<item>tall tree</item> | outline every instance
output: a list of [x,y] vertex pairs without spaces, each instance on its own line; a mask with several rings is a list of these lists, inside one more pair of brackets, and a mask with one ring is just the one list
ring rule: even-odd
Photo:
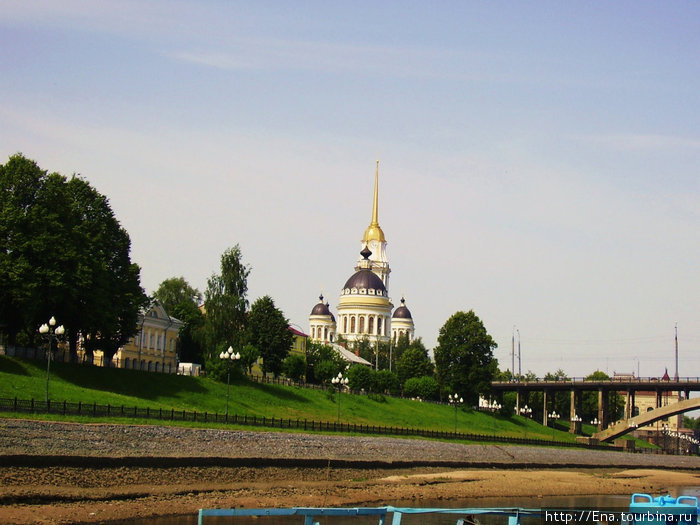
[[179,359],[183,362],[203,362],[201,339],[204,322],[204,317],[199,307],[202,300],[202,293],[188,284],[184,277],[173,277],[163,281],[153,295],[163,306],[168,314],[178,319],[184,323],[179,332]]
[[204,301],[205,311],[204,334],[205,348],[204,352],[205,362],[215,360],[220,352],[216,349],[231,346],[241,348],[244,341],[246,322],[246,313],[248,305],[247,294],[247,281],[250,271],[250,267],[242,262],[242,254],[238,244],[223,253],[221,257],[221,273],[212,275],[209,279]]
[[248,322],[248,341],[259,350],[260,354],[263,359],[262,368],[265,373],[273,373],[276,377],[282,370],[282,363],[289,353],[293,340],[293,335],[289,328],[289,322],[281,311],[275,305],[271,297],[265,296],[256,300],[251,307]]
[[409,379],[432,375],[434,367],[420,338],[418,338],[407,348],[403,352],[396,364],[396,369],[400,383],[403,385]]
[[173,314],[177,308],[184,304],[198,306],[202,301],[202,295],[200,291],[190,286],[184,277],[174,277],[163,280],[154,294],[154,296],[163,306],[167,312]]
[[24,341],[31,343],[40,324],[53,314],[66,327],[72,356],[75,357],[79,333],[85,337],[87,352],[97,347],[104,351],[106,360],[110,360],[114,352],[136,332],[136,314],[146,298],[139,281],[140,268],[130,261],[130,238],[115,217],[107,199],[81,178],[74,176],[69,179],[57,173],[48,174],[32,161],[18,154],[11,157],[5,165],[0,165],[0,292],[0,329],[7,331],[11,343],[23,336]]
[[493,350],[498,346],[487,332],[483,324],[472,310],[468,312],[457,312],[449,318],[439,331],[438,344],[434,351],[437,375],[441,386],[464,397],[466,403],[473,405],[477,404],[479,394],[488,394],[490,390],[490,384],[497,371],[497,362],[493,356]]

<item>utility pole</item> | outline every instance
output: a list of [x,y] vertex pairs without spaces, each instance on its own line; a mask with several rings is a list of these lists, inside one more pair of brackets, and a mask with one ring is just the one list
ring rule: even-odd
[[512,363],[511,370],[513,378],[514,380],[515,378],[515,330],[516,328],[514,324],[512,334],[512,347],[511,351]]
[[516,328],[516,329],[518,336],[518,370],[518,374],[520,378],[522,376],[521,365],[521,345],[520,334],[519,329]]
[[676,321],[675,326],[675,374],[674,379],[675,381],[679,381],[678,369],[678,334],[677,325],[678,323]]

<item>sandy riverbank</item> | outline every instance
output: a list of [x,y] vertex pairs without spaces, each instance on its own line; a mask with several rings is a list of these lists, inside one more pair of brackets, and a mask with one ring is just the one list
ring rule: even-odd
[[199,508],[226,507],[372,505],[428,501],[467,501],[477,507],[484,498],[562,495],[629,494],[633,492],[662,493],[681,486],[700,486],[700,459],[590,451],[471,445],[410,440],[208,430],[28,422],[0,419],[0,523],[35,524],[97,523],[115,519],[185,514],[195,515]]

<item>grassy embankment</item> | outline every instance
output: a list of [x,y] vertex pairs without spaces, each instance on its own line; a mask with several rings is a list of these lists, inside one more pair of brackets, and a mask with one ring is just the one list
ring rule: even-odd
[[[53,402],[95,403],[107,405],[169,410],[171,409],[224,414],[226,407],[226,384],[209,379],[59,363],[51,363],[50,398]],[[243,379],[231,381],[229,401],[229,414],[335,422],[338,414],[337,395],[320,390],[278,385],[260,384]],[[367,396],[343,393],[340,402],[341,421],[366,425],[402,427],[449,431],[455,430],[455,407],[388,397],[371,398]],[[543,427],[529,419],[518,416],[506,417],[460,408],[457,412],[457,428],[459,432],[572,442],[575,438],[565,430],[566,422],[557,422],[561,430]],[[45,361],[26,360],[0,356],[0,397],[44,400],[46,385]],[[44,417],[53,419],[86,420],[78,417],[62,417],[53,415]],[[100,421],[119,421],[118,418],[100,418]],[[16,417],[17,413],[0,415]]]

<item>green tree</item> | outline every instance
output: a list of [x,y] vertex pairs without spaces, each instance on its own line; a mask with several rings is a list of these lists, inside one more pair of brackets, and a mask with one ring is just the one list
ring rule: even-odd
[[251,269],[242,262],[242,254],[239,246],[236,245],[223,253],[221,257],[221,273],[212,275],[208,280],[204,303],[205,311],[205,318],[203,332],[205,368],[219,357],[216,348],[232,346],[237,349],[243,347],[247,319],[246,314],[248,305],[247,294],[247,279]]
[[282,363],[287,356],[291,348],[293,340],[293,335],[289,328],[289,322],[281,311],[275,305],[271,297],[265,296],[256,300],[251,307],[248,322],[248,333],[247,340],[258,349],[263,360],[262,367],[264,373],[272,373],[276,378],[282,370]]
[[167,312],[174,313],[182,304],[193,305],[198,308],[202,301],[202,295],[200,291],[195,288],[191,287],[184,277],[173,277],[163,280],[154,294],[154,296],[163,306]]
[[285,376],[295,381],[301,381],[304,377],[306,369],[306,361],[303,355],[296,353],[294,353],[287,356],[282,363],[282,370]]
[[350,390],[357,391],[363,390],[366,392],[373,392],[375,389],[375,385],[373,371],[367,366],[359,364],[354,364],[347,371],[348,383]]
[[179,349],[179,359],[183,362],[203,362],[202,347],[202,334],[204,323],[204,316],[199,307],[202,300],[202,294],[195,288],[191,287],[183,277],[173,277],[163,281],[154,294],[154,298],[160,301],[168,314],[178,319],[184,323],[180,330],[179,335],[180,344]]
[[[582,414],[578,414],[584,422],[588,423],[598,416],[598,392],[587,391],[582,393]],[[610,422],[621,418],[623,414],[625,401],[616,391],[608,391],[608,405]],[[597,370],[585,377],[585,380],[592,381],[607,381],[611,379],[609,375],[599,370]]]
[[387,369],[374,371],[374,390],[379,393],[388,393],[391,395],[398,395],[401,390],[401,385],[397,374]]
[[79,177],[73,176],[69,179],[57,173],[47,174],[34,162],[18,154],[11,157],[5,165],[0,165],[0,292],[0,326],[4,326],[12,344],[21,334],[28,343],[34,340],[37,326],[53,315],[66,327],[72,358],[76,357],[78,335],[83,334],[88,355],[96,348],[103,350],[107,364],[117,350],[136,332],[138,311],[147,301],[140,284],[140,268],[130,261],[130,238],[115,217],[107,199]]
[[439,393],[439,385],[436,379],[430,376],[425,376],[423,377],[419,377],[409,378],[404,385],[404,395],[415,398],[420,398],[424,400],[437,400]]
[[240,352],[240,363],[243,368],[250,374],[252,373],[252,368],[253,364],[257,361],[260,356],[260,354],[257,348],[251,344],[247,344],[243,346]]
[[432,376],[434,368],[427,351],[420,341],[417,339],[418,344],[413,345],[406,349],[396,363],[396,369],[400,383],[403,385],[408,379],[426,376]]
[[344,372],[347,363],[333,347],[325,344],[307,341],[306,358],[307,365],[306,378],[307,382],[315,384],[322,384],[328,381],[334,377],[340,372]]
[[498,346],[487,332],[483,324],[473,311],[465,312],[460,311],[451,316],[439,331],[438,345],[434,350],[437,375],[441,388],[446,388],[463,396],[467,405],[476,405],[480,394],[487,395],[490,391],[490,384],[497,370],[497,362],[493,356],[493,350]]
[[[549,400],[550,404],[546,409],[550,414],[553,410],[557,412],[559,416],[568,418],[570,410],[571,397],[569,392],[552,392]],[[546,381],[566,381],[571,380],[562,369],[559,369],[554,372],[545,374],[543,379]]]

